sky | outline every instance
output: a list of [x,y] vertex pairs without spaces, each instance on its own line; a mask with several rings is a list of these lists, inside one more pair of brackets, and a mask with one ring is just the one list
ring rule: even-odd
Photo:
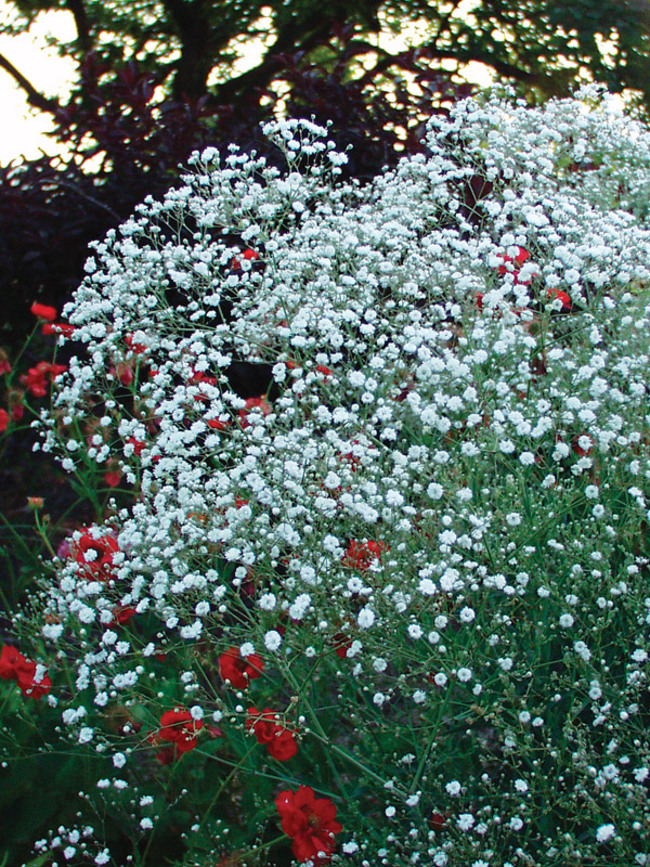
[[[16,36],[0,35],[0,52],[45,96],[58,96],[64,102],[71,85],[75,68],[72,61],[58,57],[55,50],[47,44],[48,35],[67,41],[75,37],[74,19],[69,11],[40,12],[27,34]],[[0,165],[4,166],[22,156],[29,158],[37,157],[41,151],[51,154],[57,153],[57,145],[45,135],[51,124],[47,114],[30,109],[24,94],[5,70],[0,68],[0,105],[4,122],[0,137]],[[489,84],[490,76],[488,70],[482,64],[471,63],[464,74],[468,80],[481,84]],[[0,0],[0,22],[7,20],[11,7],[5,0]],[[242,58],[242,66],[252,65],[256,53],[254,47],[249,60]],[[473,0],[465,0],[469,10],[473,4]],[[395,45],[386,43],[385,48],[395,49]]]
[[[57,57],[55,50],[47,46],[46,36],[49,32],[60,38],[69,39],[75,35],[72,14],[66,11],[40,13],[29,34],[13,37],[0,34],[0,52],[46,96],[65,95],[68,90],[75,65],[70,61]],[[0,69],[0,105],[2,109],[3,125],[0,134],[0,165],[4,165],[22,154],[29,157],[37,157],[41,148],[52,154],[56,151],[55,145],[44,136],[50,125],[47,115],[30,110],[24,94],[5,70]],[[0,0],[0,20],[5,20],[8,13],[8,4]]]

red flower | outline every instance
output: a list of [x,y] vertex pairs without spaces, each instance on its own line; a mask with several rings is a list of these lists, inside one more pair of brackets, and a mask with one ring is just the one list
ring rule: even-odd
[[46,673],[47,669],[28,659],[13,647],[4,645],[0,654],[0,679],[15,679],[24,696],[38,699],[49,692],[52,684]]
[[113,611],[113,618],[109,625],[112,626],[124,625],[128,624],[137,613],[136,609],[134,607],[124,606],[118,606]]
[[82,571],[86,577],[92,580],[103,581],[113,577],[113,556],[120,550],[116,539],[108,534],[95,538],[89,530],[85,530],[78,541],[72,542],[72,554],[76,562],[82,566]]
[[47,391],[47,380],[53,381],[56,377],[66,369],[65,365],[59,365],[41,361],[34,367],[29,369],[26,374],[21,375],[20,379],[32,393],[35,397],[44,397]]
[[176,707],[172,710],[164,712],[160,719],[160,729],[156,732],[151,734],[148,739],[151,744],[158,744],[162,741],[168,742],[170,746],[164,746],[157,755],[162,764],[168,764],[172,759],[194,749],[197,744],[197,733],[204,727],[201,719],[194,719],[189,711],[182,707]]
[[56,319],[58,314],[57,310],[53,307],[42,304],[38,302],[33,302],[30,308],[31,313],[39,318],[47,320],[48,322],[52,322]]
[[131,351],[135,354],[141,354],[147,351],[147,346],[143,344],[134,341],[134,335],[128,334],[124,339],[126,344]]
[[15,679],[20,668],[26,664],[27,660],[17,649],[9,645],[3,645],[0,655],[0,678],[5,679]]
[[562,302],[562,311],[569,311],[572,305],[571,298],[567,293],[556,288],[547,288],[547,297],[551,300],[559,299]]
[[346,658],[348,649],[351,648],[353,641],[346,633],[339,632],[334,635],[332,639],[335,651],[339,658],[344,659]]
[[258,743],[264,744],[272,757],[280,761],[285,761],[293,757],[297,752],[298,747],[295,738],[295,732],[276,722],[276,714],[268,706],[262,713],[253,707],[248,710],[248,719],[246,725],[247,729],[255,734]]
[[[530,253],[522,247],[517,247],[518,252],[514,258],[505,253],[500,257],[504,263],[498,266],[498,275],[504,275],[507,273],[513,273],[514,277],[514,284],[527,285],[533,281],[529,280],[519,281],[518,274],[523,265],[530,257]],[[508,263],[514,263],[514,268],[508,268]]]
[[[241,258],[252,262],[260,258],[260,255],[254,249],[247,248],[241,253]],[[234,256],[231,262],[231,268],[237,270],[241,269],[241,261],[239,256]]]
[[119,486],[123,473],[116,461],[112,463],[104,474],[104,481],[109,487],[114,488]]
[[28,660],[24,669],[18,673],[17,679],[18,685],[24,696],[38,699],[49,692],[52,686],[50,678],[45,673],[47,669],[42,665],[39,674],[36,662]]
[[364,571],[368,569],[371,564],[375,559],[379,559],[383,550],[388,550],[388,546],[384,543],[371,540],[364,542],[358,542],[352,539],[342,560],[343,565],[354,568],[358,571]]
[[223,680],[229,681],[231,686],[236,689],[246,689],[250,680],[260,677],[264,667],[264,662],[256,653],[242,658],[238,647],[231,647],[219,657],[220,674]]
[[65,323],[48,323],[43,324],[41,331],[44,336],[55,334],[56,335],[63,335],[70,338],[75,330],[75,326]]
[[313,789],[307,786],[300,786],[296,792],[289,790],[280,792],[277,797],[275,803],[281,817],[281,829],[293,839],[292,850],[295,857],[301,862],[312,860],[315,865],[324,864],[331,856],[335,847],[334,835],[342,831],[342,826],[335,820],[337,809],[329,799],[316,798]]
[[446,821],[449,815],[448,813],[442,813],[434,811],[429,818],[429,825],[433,831],[439,831],[443,830],[446,825]]
[[116,373],[121,384],[126,387],[130,386],[134,380],[135,376],[132,364],[125,362],[120,362],[117,367]]
[[210,385],[217,385],[217,379],[214,375],[207,374],[203,371],[194,371],[191,376],[189,380],[190,384],[206,383]]
[[135,437],[129,437],[126,442],[132,445],[134,454],[139,457],[142,453],[146,446],[145,442],[137,440]]
[[241,427],[245,428],[249,426],[248,416],[251,411],[255,410],[259,410],[262,416],[266,416],[271,413],[272,409],[265,396],[261,396],[256,398],[248,398],[245,402],[245,408],[241,409],[238,414],[240,421]]

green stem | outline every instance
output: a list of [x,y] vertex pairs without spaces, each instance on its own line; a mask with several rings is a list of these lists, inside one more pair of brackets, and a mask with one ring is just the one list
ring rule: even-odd
[[224,779],[208,805],[204,813],[204,817],[201,822],[198,829],[197,834],[202,830],[209,817],[211,812],[222,793],[235,774],[243,765],[256,748],[257,744],[253,744],[250,748],[237,764],[233,766],[232,770]]
[[[172,767],[164,789],[165,800],[167,800],[168,794],[176,771],[180,763],[178,756],[172,766]],[[154,826],[151,831],[145,847],[141,856],[141,863],[146,864],[147,855],[152,844],[156,833],[156,827]]]
[[251,855],[254,855],[265,850],[270,848],[278,843],[288,839],[287,835],[283,834],[282,835],[267,842],[246,851],[237,853],[237,858],[238,862],[242,862],[243,859]]
[[[325,751],[326,759],[331,769],[339,789],[346,802],[350,800],[337,768],[331,757],[331,750],[336,750],[323,728],[317,715],[307,698],[303,696],[304,701],[308,712],[314,726],[318,730],[317,739],[324,743],[328,747]],[[293,687],[295,692],[301,693],[301,689],[299,684],[288,666],[284,667],[285,675]]]
[[34,517],[38,533],[45,546],[52,557],[56,557],[56,553],[47,535],[44,527],[41,521],[38,511],[34,511]]

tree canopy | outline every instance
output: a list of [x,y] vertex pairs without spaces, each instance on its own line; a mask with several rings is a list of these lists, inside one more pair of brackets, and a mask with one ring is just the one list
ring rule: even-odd
[[[381,30],[404,31],[414,22],[419,22],[417,33],[409,38],[425,61],[449,69],[477,60],[493,68],[498,75],[542,96],[561,94],[578,78],[588,75],[617,91],[624,87],[641,90],[647,103],[650,98],[650,3],[646,0],[528,0],[516,3],[509,0],[360,0],[356,2],[309,0],[144,0],[127,3],[117,0],[9,0],[17,15],[12,24],[4,25],[7,32],[25,31],[40,10],[67,9],[75,16],[76,39],[58,46],[62,54],[72,57],[81,65],[92,51],[101,64],[113,68],[133,59],[154,75],[156,83],[177,98],[196,99],[207,95],[215,105],[246,99],[254,89],[266,88],[284,72],[286,54],[296,52],[317,62],[332,61],[344,49],[348,67],[363,56],[373,78],[402,65],[402,54],[379,48],[373,36]],[[60,106],[38,92],[0,55],[0,64],[25,89],[34,106],[53,113]],[[260,37],[264,45],[258,62],[245,72],[234,71],[232,63],[244,44]],[[354,38],[341,41],[340,33],[346,25]]]

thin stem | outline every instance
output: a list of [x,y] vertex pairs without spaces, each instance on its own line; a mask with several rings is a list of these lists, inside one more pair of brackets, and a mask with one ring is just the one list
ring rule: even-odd
[[234,765],[232,770],[222,782],[205,810],[204,817],[199,826],[198,833],[202,830],[209,817],[211,812],[225,788],[238,770],[242,767],[244,763],[250,756],[256,748],[257,744],[253,744],[237,764]]

